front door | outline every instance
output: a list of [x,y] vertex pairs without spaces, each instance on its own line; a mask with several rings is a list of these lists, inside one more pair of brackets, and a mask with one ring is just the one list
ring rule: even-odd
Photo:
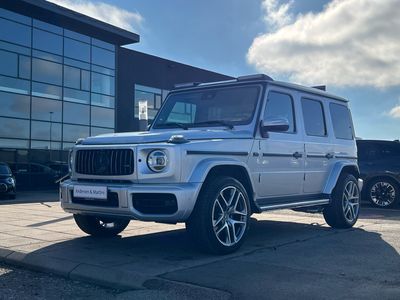
[[258,188],[257,193],[259,198],[269,198],[302,195],[304,175],[304,145],[302,135],[299,131],[296,122],[296,108],[294,96],[290,92],[280,88],[278,88],[268,91],[267,101],[263,117],[264,121],[280,118],[286,119],[289,123],[289,129],[284,132],[269,132],[267,138],[260,137],[254,144],[253,155],[257,156],[255,160],[258,173]]

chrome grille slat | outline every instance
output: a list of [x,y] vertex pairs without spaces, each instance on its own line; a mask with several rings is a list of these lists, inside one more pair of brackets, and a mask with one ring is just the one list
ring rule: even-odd
[[81,149],[76,151],[75,167],[75,171],[80,174],[108,176],[118,176],[129,175],[134,172],[134,157],[133,150],[129,149],[89,149],[85,150]]

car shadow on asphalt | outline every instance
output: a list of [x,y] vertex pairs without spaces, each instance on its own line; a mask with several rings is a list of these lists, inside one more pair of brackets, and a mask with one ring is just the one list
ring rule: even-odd
[[[226,257],[201,253],[184,229],[145,233],[147,223],[132,221],[126,233],[114,238],[95,238],[86,236],[58,242],[33,252],[32,253],[79,263],[89,264],[105,268],[115,268],[127,271],[139,272],[149,276],[155,276],[226,260],[242,257],[258,257],[261,261],[273,263],[270,259],[272,253],[285,254],[285,262],[293,262],[294,266],[303,263],[305,268],[316,259],[334,267],[339,264],[346,270],[346,265],[354,268],[354,264],[367,265],[372,270],[389,270],[396,269],[395,277],[399,280],[400,258],[398,253],[388,241],[384,240],[379,232],[370,230],[366,227],[338,230],[325,226],[321,219],[315,218],[309,220],[321,220],[313,223],[258,220],[252,218],[249,233],[246,242],[239,251]],[[142,228],[135,231],[135,224]]]

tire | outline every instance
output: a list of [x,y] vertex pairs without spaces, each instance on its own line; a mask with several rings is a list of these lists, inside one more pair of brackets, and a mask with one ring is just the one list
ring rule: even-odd
[[324,208],[323,215],[327,224],[334,228],[350,228],[354,226],[357,221],[359,215],[360,209],[360,191],[358,187],[358,183],[356,178],[353,175],[346,173],[341,174],[335,187],[333,191],[332,196],[331,202],[328,206]]
[[369,182],[366,192],[366,196],[369,201],[376,207],[382,208],[386,208],[393,207],[397,203],[399,203],[400,195],[400,185],[395,181],[389,178],[376,178]]
[[74,214],[74,218],[76,223],[81,230],[86,233],[93,236],[98,237],[110,237],[115,236],[122,232],[128,225],[130,221],[129,219],[110,218],[98,217],[86,215]]
[[249,228],[249,221],[251,210],[248,194],[242,184],[237,180],[233,178],[223,176],[212,180],[205,183],[198,198],[193,212],[186,224],[187,231],[198,246],[206,252],[216,254],[227,254],[236,251],[243,244]]

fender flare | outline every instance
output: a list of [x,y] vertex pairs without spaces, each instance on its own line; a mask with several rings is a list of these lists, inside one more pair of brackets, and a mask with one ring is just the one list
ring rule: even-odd
[[204,183],[209,173],[214,167],[227,166],[235,166],[243,168],[246,172],[254,193],[255,189],[252,179],[250,171],[246,163],[244,162],[229,158],[207,158],[202,160],[195,166],[191,175],[190,174],[189,182]]
[[342,161],[335,163],[330,173],[327,181],[324,188],[323,192],[324,194],[328,194],[330,195],[335,187],[338,179],[342,172],[344,168],[349,167],[353,167],[355,168],[358,175],[358,177],[360,173],[359,170],[357,163],[349,161]]

